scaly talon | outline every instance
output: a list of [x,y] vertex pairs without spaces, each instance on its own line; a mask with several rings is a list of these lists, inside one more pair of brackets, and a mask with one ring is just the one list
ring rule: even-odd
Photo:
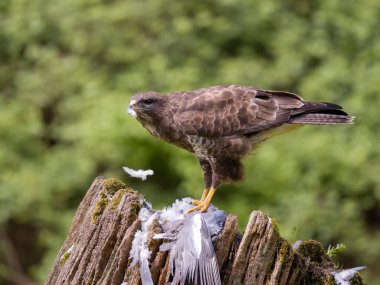
[[201,204],[202,202],[203,201],[193,199],[192,202],[193,205],[197,206]]
[[[195,206],[187,211],[186,213],[191,213],[195,211],[197,211],[206,212],[211,202],[211,200],[216,190],[215,188],[211,188],[210,190],[204,190],[202,197],[204,199],[200,201],[196,200],[193,200],[192,202]],[[206,196],[205,194],[206,192]]]
[[192,200],[192,204],[196,206],[200,205],[206,198],[208,193],[209,193],[209,189],[204,189],[203,194],[202,192],[202,196],[200,200],[196,200],[194,199]]
[[197,211],[206,212],[210,204],[211,203],[208,203],[204,201],[205,202],[200,202],[200,204],[188,210],[187,213],[191,213]]
[[201,200],[201,202],[205,201],[206,198],[210,190],[210,189],[205,188],[202,194],[200,202]]

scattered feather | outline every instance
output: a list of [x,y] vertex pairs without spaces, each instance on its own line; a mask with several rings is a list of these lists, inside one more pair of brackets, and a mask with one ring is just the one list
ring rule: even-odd
[[150,170],[144,170],[138,169],[140,170],[134,170],[130,168],[126,167],[123,167],[123,170],[132,177],[139,178],[142,180],[146,180],[147,176],[152,175],[154,174],[153,170],[149,169]]
[[132,259],[131,266],[139,264],[140,268],[139,269],[140,273],[141,281],[143,285],[153,285],[151,274],[149,268],[149,261],[151,253],[148,248],[147,243],[147,235],[148,231],[144,231],[138,230],[135,234],[132,244],[132,248],[130,254],[130,259]]
[[362,270],[366,268],[365,266],[360,266],[362,267],[356,267],[351,269],[343,270],[339,272],[332,272],[335,281],[337,285],[350,285],[350,281],[358,271]]
[[64,253],[71,254],[74,249],[74,244]]
[[67,251],[63,253],[60,259],[60,263],[64,263],[71,254],[73,252],[74,248],[74,243]]
[[153,285],[151,274],[149,268],[149,261],[151,253],[148,248],[147,244],[147,240],[148,230],[153,221],[156,217],[156,213],[152,209],[150,204],[144,200],[141,201],[142,207],[138,216],[141,221],[141,230],[137,231],[132,242],[132,247],[130,253],[130,259],[132,259],[131,266],[139,264],[140,268],[139,269],[140,273],[141,281],[143,285]]

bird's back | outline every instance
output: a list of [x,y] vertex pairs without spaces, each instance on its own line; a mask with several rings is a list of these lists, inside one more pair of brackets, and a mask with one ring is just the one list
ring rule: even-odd
[[176,107],[175,120],[184,132],[193,135],[197,135],[209,138],[217,138],[244,135],[249,135],[277,127],[284,124],[340,124],[351,123],[353,118],[347,115],[338,104],[326,103],[305,102],[302,97],[292,93],[279,91],[260,90],[253,87],[240,86],[236,85],[230,85],[228,86],[217,86],[190,91],[178,92],[169,95],[172,102]]

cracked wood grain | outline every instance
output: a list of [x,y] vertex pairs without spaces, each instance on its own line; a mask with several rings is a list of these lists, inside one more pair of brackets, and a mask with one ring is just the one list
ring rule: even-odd
[[[59,251],[45,284],[47,285],[84,284],[119,285],[123,282],[133,285],[141,285],[138,265],[130,266],[131,262],[129,255],[134,235],[141,227],[141,223],[138,218],[138,212],[141,206],[139,202],[140,198],[137,192],[122,186],[123,182],[116,182],[117,187],[110,189],[109,194],[104,187],[106,179],[99,177],[92,184],[79,206],[66,239]],[[260,211],[252,211],[243,235],[239,234],[236,215],[228,215],[223,231],[217,236],[214,244],[217,260],[220,269],[222,284],[230,285],[253,284],[335,284],[334,279],[330,272],[338,269],[326,254],[321,244],[315,241],[299,241],[293,246],[281,237],[274,221]],[[169,265],[169,252],[159,252],[159,247],[162,241],[152,239],[153,235],[161,230],[158,222],[154,221],[150,227],[148,234],[148,248],[152,251],[150,268],[154,284],[163,285],[171,280]],[[350,284],[364,284],[358,273]]]

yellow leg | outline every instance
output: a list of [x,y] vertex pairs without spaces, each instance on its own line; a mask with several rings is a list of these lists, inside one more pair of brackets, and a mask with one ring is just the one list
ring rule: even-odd
[[212,198],[216,191],[216,189],[215,188],[211,188],[208,192],[206,198],[198,205],[194,207],[187,211],[187,213],[190,213],[195,211],[199,211],[203,212],[207,211],[208,208],[211,202]]
[[206,198],[208,193],[210,189],[204,189],[203,193],[202,194],[201,200],[193,200],[192,203],[193,205],[197,206],[201,204],[205,199]]

